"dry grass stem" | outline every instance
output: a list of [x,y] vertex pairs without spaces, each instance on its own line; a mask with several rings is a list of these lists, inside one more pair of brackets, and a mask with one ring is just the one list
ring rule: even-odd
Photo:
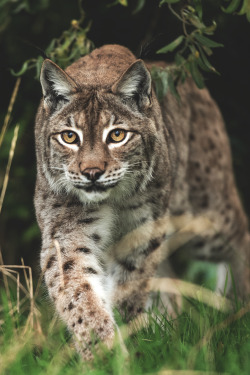
[[[31,267],[25,266],[24,263],[23,258],[21,258],[21,262],[23,267],[23,270],[27,287],[27,288],[29,292],[30,300],[30,313],[32,325],[33,328],[34,316],[34,301],[33,282],[32,271]],[[29,278],[27,275],[27,269],[29,273]]]
[[3,126],[1,131],[0,138],[0,148],[3,141],[4,136],[7,129],[12,111],[16,98],[19,88],[21,80],[21,78],[18,78],[15,85],[11,98],[8,108],[7,113],[5,117]]
[[[33,330],[36,325],[36,331],[42,333],[41,326],[39,320],[40,312],[35,305],[33,287],[33,281],[32,270],[30,266],[25,266],[22,259],[22,265],[4,265],[2,257],[1,258],[0,271],[3,275],[6,293],[7,294],[9,309],[9,313],[12,317],[16,311],[20,313],[20,307],[25,305],[23,304],[28,300],[30,303],[29,313],[24,329],[24,333],[26,334],[28,330],[32,329]],[[17,291],[17,305],[15,306],[12,305],[8,279],[12,280],[16,283]],[[22,270],[24,274],[25,279],[26,287],[20,282],[20,273],[16,270]],[[24,292],[24,297],[20,300],[20,291]]]
[[5,289],[9,292],[6,292],[8,300],[8,304],[11,316],[12,315],[13,315],[16,310],[19,311],[20,309],[20,289],[22,289],[24,293],[26,293],[28,294],[27,290],[21,285],[20,280],[20,276],[18,272],[14,270],[9,269],[4,266],[1,265],[0,267],[0,271],[5,279],[9,279],[8,278],[12,280],[16,283],[17,293],[17,305],[15,308],[12,304],[9,287],[8,280],[6,285],[7,289]]
[[49,324],[48,330],[48,334],[51,334],[52,333],[55,326],[59,319],[58,315],[55,313],[52,319]]
[[[2,271],[4,285],[8,300],[10,303],[11,298],[10,300],[10,292],[8,283],[8,279],[5,273],[3,272]],[[3,258],[2,256],[2,252],[0,249],[0,266],[4,266]],[[1,267],[0,269],[1,271]]]
[[8,161],[4,178],[3,185],[0,198],[0,214],[1,212],[4,198],[8,183],[9,178],[9,174],[12,161],[14,154],[14,152],[18,135],[19,127],[17,124],[14,130],[14,135],[11,144]]
[[43,279],[43,275],[44,277],[43,273],[41,273],[38,280],[36,288],[34,295],[34,301],[35,301],[38,295],[39,291],[40,290]]

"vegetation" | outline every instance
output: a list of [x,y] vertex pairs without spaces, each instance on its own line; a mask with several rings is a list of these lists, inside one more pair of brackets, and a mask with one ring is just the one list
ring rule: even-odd
[[[198,87],[205,88],[204,78],[199,70],[218,73],[208,60],[208,56],[212,56],[213,48],[222,47],[224,45],[215,41],[209,37],[214,35],[217,25],[214,19],[208,27],[203,21],[203,6],[201,0],[160,0],[159,7],[167,5],[170,11],[182,25],[182,35],[180,35],[173,41],[156,51],[157,54],[165,54],[169,52],[176,51],[174,58],[174,64],[164,69],[154,68],[152,75],[156,85],[156,91],[160,100],[166,94],[169,88],[178,98],[178,91],[175,89],[179,82],[184,82],[187,76],[191,75]],[[90,29],[90,21],[84,28],[80,26],[86,21],[86,14],[82,7],[81,0],[78,0],[79,10],[80,16],[79,20],[72,20],[70,29],[63,32],[59,38],[54,38],[44,52],[36,59],[32,58],[24,62],[20,71],[15,73],[12,69],[12,74],[18,76],[22,75],[29,69],[36,68],[36,77],[39,78],[40,70],[43,57],[47,57],[58,64],[60,67],[65,68],[80,57],[91,52],[94,46],[93,42],[88,39],[87,35]],[[225,8],[222,4],[226,1],[220,1],[221,11],[228,14],[237,13],[239,15],[245,15],[250,22],[250,9],[248,0],[244,0],[242,4],[240,0],[228,0],[229,4]],[[134,14],[142,10],[145,4],[146,0],[139,0],[136,7],[133,12]],[[108,6],[117,5],[128,6],[127,0],[118,0]]]
[[73,348],[68,332],[46,303],[39,282],[34,292],[31,269],[23,265],[18,267],[5,266],[1,264],[0,271],[3,275],[5,289],[1,291],[0,327],[0,343],[1,347],[0,362],[1,375],[9,374],[13,375],[56,374],[86,374],[97,375],[104,374],[137,375],[141,374],[176,375],[190,375],[249,374],[250,362],[249,354],[250,346],[250,304],[242,307],[233,305],[228,301],[203,288],[195,288],[190,284],[177,284],[176,293],[183,293],[183,309],[181,313],[177,313],[175,318],[168,315],[167,311],[158,312],[157,305],[148,313],[133,321],[129,325],[125,325],[116,311],[116,315],[124,341],[128,350],[128,357],[124,355],[116,344],[111,352],[100,346],[99,351],[94,353],[94,360],[90,363],[83,363]]

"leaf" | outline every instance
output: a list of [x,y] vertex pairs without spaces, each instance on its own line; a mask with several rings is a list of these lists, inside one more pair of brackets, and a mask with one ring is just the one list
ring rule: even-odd
[[183,56],[179,53],[177,52],[175,55],[174,60],[176,65],[178,66],[182,64],[185,60]]
[[250,1],[248,0],[244,0],[243,5],[241,9],[238,14],[241,15],[246,14],[247,19],[250,23]]
[[26,12],[30,12],[31,11],[29,2],[26,0],[25,0],[14,9],[13,13],[18,13],[22,11],[23,10],[28,11]]
[[198,33],[194,33],[196,34],[194,36],[196,40],[206,47],[213,48],[219,47],[223,47],[223,44],[216,42],[206,37],[205,36]]
[[20,76],[24,74],[29,68],[29,66],[30,60],[28,60],[24,62],[21,68],[18,72],[15,72],[12,68],[11,70],[11,74],[15,76]]
[[176,87],[173,76],[170,74],[168,78],[169,87],[171,92],[178,101],[182,100],[181,99],[179,94],[176,88]]
[[213,24],[207,27],[203,30],[204,33],[210,35],[214,34],[215,29],[216,31],[217,25],[216,23],[213,19],[212,23]]
[[121,4],[123,6],[128,6],[128,4],[127,0],[118,0],[119,4]]
[[192,53],[194,60],[192,61],[197,62],[197,63],[202,70],[209,72],[213,72],[219,74],[212,65],[211,65],[201,47],[202,46],[198,46],[199,50],[199,51],[192,45],[189,46],[189,47]]
[[236,11],[239,6],[241,2],[241,0],[232,0],[228,7],[226,8],[222,6],[221,9],[226,13],[232,13]]
[[182,35],[180,36],[172,42],[164,47],[157,51],[157,54],[164,53],[166,53],[172,51],[178,47],[182,42],[184,38],[184,35]]
[[194,6],[200,20],[202,20],[202,5],[201,0],[193,0]]
[[198,68],[196,61],[190,61],[187,65],[188,69],[190,72],[192,77],[198,88],[202,89],[205,86],[203,77]]
[[161,6],[165,3],[172,4],[180,2],[182,0],[161,0],[160,4],[158,5]]
[[36,74],[35,78],[38,80],[39,80],[41,69],[42,64],[44,60],[41,56],[39,56],[36,62]]
[[207,67],[206,63],[205,65],[202,59],[200,58],[202,57],[197,58],[197,63],[202,70],[209,72],[211,72],[211,69]]
[[211,64],[207,58],[205,54],[201,48],[199,48],[200,56],[201,54],[201,59],[209,71],[213,71],[215,73],[219,74],[218,70],[217,72],[216,70]]
[[152,79],[154,83],[156,94],[157,97],[159,101],[162,101],[164,97],[168,91],[169,87],[169,81],[168,83],[169,77],[169,75],[167,71],[161,68],[155,67],[156,66],[152,67],[151,72]]
[[205,25],[204,24],[196,15],[192,14],[190,14],[189,17],[186,18],[192,23],[193,27],[194,26],[198,29],[205,29]]
[[146,0],[137,0],[137,4],[135,8],[132,13],[133,15],[141,11],[145,4]]
[[200,47],[202,47],[207,55],[210,56],[213,54],[213,50],[212,52],[211,48],[207,47],[203,45]]

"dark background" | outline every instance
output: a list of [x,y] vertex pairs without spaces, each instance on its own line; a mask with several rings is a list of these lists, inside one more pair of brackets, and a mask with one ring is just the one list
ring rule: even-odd
[[[11,170],[9,183],[0,218],[0,244],[5,264],[20,264],[20,257],[24,258],[25,264],[37,267],[39,263],[40,234],[36,224],[33,203],[33,196],[35,180],[34,121],[36,111],[41,95],[40,83],[34,78],[35,70],[26,73],[22,78],[20,89],[13,111],[9,128],[0,151],[0,182],[2,180],[7,162],[9,150],[15,124],[20,123],[19,136]],[[224,47],[215,49],[211,61],[221,75],[205,74],[207,86],[218,103],[225,119],[232,147],[234,167],[237,183],[245,209],[250,215],[250,185],[249,172],[250,150],[250,129],[249,125],[250,111],[250,25],[244,16],[223,14],[217,1],[208,0],[204,2],[204,22],[209,25],[214,18],[218,25],[214,38],[218,42],[224,43]],[[45,50],[52,38],[59,37],[63,31],[69,28],[71,20],[80,18],[77,1],[47,0],[35,0],[26,2],[30,7],[16,10],[17,5],[10,1],[5,6],[1,6],[1,18],[5,20],[5,25],[0,26],[0,85],[1,95],[0,120],[2,125],[16,78],[10,74],[10,68],[18,71],[24,61],[39,54],[27,41]],[[166,6],[159,8],[157,0],[147,0],[143,10],[136,14],[132,14],[137,2],[130,0],[128,8],[120,5],[106,7],[111,1],[97,0],[85,0],[82,4],[87,16],[87,20],[92,20],[92,26],[88,36],[94,43],[96,47],[110,43],[122,44],[129,47],[139,58],[143,50],[143,57],[149,59],[164,58],[155,54],[157,50],[177,37],[181,32],[180,22],[171,14]],[[171,60],[171,53],[167,58]]]

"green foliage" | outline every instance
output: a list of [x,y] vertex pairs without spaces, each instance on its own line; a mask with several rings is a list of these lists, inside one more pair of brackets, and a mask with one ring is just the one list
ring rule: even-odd
[[[223,45],[214,41],[205,35],[213,35],[216,28],[215,20],[211,25],[206,26],[202,20],[202,16],[203,14],[201,1],[197,0],[191,1],[192,6],[187,4],[181,7],[178,12],[172,8],[171,4],[180,2],[175,0],[163,0],[160,4],[167,3],[170,10],[182,23],[183,31],[183,35],[181,35],[171,43],[158,50],[157,53],[165,53],[176,50],[174,69],[170,69],[170,75],[177,88],[178,83],[184,81],[190,74],[199,88],[203,88],[205,86],[203,76],[200,70],[216,72],[215,68],[212,66],[207,57],[212,54],[212,48],[222,47]],[[174,95],[175,91],[171,90]]]
[[108,7],[117,5],[119,4],[123,6],[128,6],[128,1],[126,0],[115,0],[114,2],[108,5]]
[[[85,13],[81,5],[81,1],[79,0],[78,3],[79,3],[80,19],[71,21],[71,25],[69,29],[64,31],[60,37],[52,39],[45,51],[46,56],[57,64],[63,69],[81,57],[91,52],[93,48],[93,43],[87,38],[87,34],[90,29],[91,24],[89,23],[85,28],[81,27],[85,20]],[[36,78],[38,79],[40,75],[41,66],[43,61],[43,57],[39,56],[38,58],[33,58],[28,60],[24,62],[22,68],[18,72],[14,72],[13,69],[11,71],[14,76],[20,76],[24,74],[27,70],[35,68],[36,70]]]
[[[169,89],[179,98],[176,85],[183,82],[186,76],[193,74],[201,87],[207,77],[206,72],[216,71],[213,65],[224,74],[219,78],[210,76],[207,82],[213,95],[220,104],[231,138],[234,155],[234,164],[241,193],[246,208],[250,213],[249,182],[246,178],[248,165],[244,165],[244,160],[249,160],[249,144],[246,125],[249,119],[247,103],[249,95],[246,91],[249,60],[247,46],[248,25],[246,21],[247,9],[247,2],[234,3],[230,0],[189,1],[185,0],[170,4],[162,2],[162,7],[158,8],[160,1],[138,0],[129,0],[126,7],[117,2],[115,7],[106,7],[113,0],[87,0],[83,3],[86,13],[83,18],[76,0],[69,2],[42,0],[0,0],[0,28],[2,48],[1,72],[2,104],[1,118],[2,123],[7,110],[8,103],[15,80],[9,73],[9,67],[14,67],[16,72],[28,57],[36,56],[37,52],[25,44],[26,40],[42,48],[48,46],[50,57],[63,67],[77,58],[79,50],[74,54],[74,49],[79,47],[76,42],[79,35],[83,34],[84,43],[92,39],[97,46],[107,43],[122,43],[139,54],[139,47],[150,43],[149,54],[146,58],[154,60],[153,51],[165,48],[166,56],[158,54],[160,60],[175,61],[165,69],[153,67],[152,73],[157,93],[161,100]],[[36,70],[38,76],[43,58],[40,56],[23,67],[27,73],[22,79],[20,91],[11,116],[9,125],[0,149],[0,183],[1,187],[8,160],[15,124],[20,124],[19,136],[10,172],[9,181],[0,217],[0,231],[1,247],[8,264],[19,263],[21,255],[38,271],[40,236],[35,220],[33,201],[35,174],[33,127],[36,109],[42,92],[38,83],[34,82],[32,73]],[[184,32],[181,10],[190,5],[195,9],[195,13],[188,9],[189,15],[198,26],[186,25],[188,35],[201,26],[200,21],[206,26],[207,34],[198,31],[187,49],[183,52],[187,37]],[[225,48],[210,47],[204,44],[223,41]],[[177,39],[179,43],[175,49],[175,42],[168,52],[167,44]],[[187,61],[190,54],[194,60],[193,66]],[[65,41],[74,33],[71,44]],[[201,36],[208,38],[210,42],[202,40],[197,40]],[[217,21],[219,27],[213,35],[216,26],[212,19]],[[211,57],[209,49],[217,53]],[[150,44],[152,40],[156,40],[156,44]],[[72,61],[67,60],[72,53]],[[33,64],[33,70],[27,68]],[[93,20],[91,28],[89,19]],[[227,13],[221,8],[228,9]],[[8,23],[4,26],[6,19]]]
[[[182,24],[183,34],[178,36],[175,40],[159,49],[157,54],[164,54],[175,51],[175,57],[173,67],[166,67],[166,74],[163,73],[163,69],[156,68],[152,71],[157,93],[160,101],[169,89],[178,98],[177,86],[180,82],[184,82],[190,74],[198,87],[202,89],[205,85],[202,71],[218,73],[209,60],[214,48],[223,47],[223,44],[217,42],[211,39],[216,29],[216,23],[214,20],[208,27],[203,21],[203,6],[201,0],[192,0],[188,1],[174,0],[160,0],[159,6],[167,5],[172,13]],[[90,22],[85,28],[81,27],[85,19],[85,13],[79,0],[79,8],[81,16],[79,20],[72,20],[70,29],[63,32],[61,37],[52,39],[45,52],[48,57],[63,68],[65,68],[80,57],[90,52],[93,47],[93,43],[88,39],[87,35],[90,29]],[[226,13],[230,14],[239,9],[238,14],[245,14],[250,21],[250,4],[249,0],[245,0],[240,8],[241,0],[232,0],[226,7],[221,4],[221,9]],[[36,77],[38,79],[43,59],[40,55],[40,57],[28,60],[24,62],[22,67],[17,73],[12,70],[12,74],[19,76],[23,75],[29,69],[36,68]],[[146,0],[138,0],[132,14],[135,14],[142,10],[145,4]],[[127,0],[118,0],[108,5],[108,7],[116,5],[128,6]],[[25,0],[21,8],[30,11],[30,4]],[[42,2],[43,6],[48,6],[48,0]],[[176,9],[171,6],[175,5]],[[159,70],[157,74],[156,69]]]
[[[117,375],[162,374],[167,370],[176,375],[181,371],[189,370],[189,374],[196,373],[203,374],[207,372],[220,375],[224,373],[249,375],[250,359],[248,354],[250,349],[250,318],[246,307],[226,313],[220,312],[193,299],[186,299],[184,305],[184,312],[178,313],[174,320],[165,312],[160,313],[156,305],[148,315],[149,324],[134,331],[125,341],[129,356],[125,359],[118,346],[110,351],[100,347],[99,352],[94,354],[94,359],[92,363],[83,363],[73,348],[69,335],[58,318],[53,317],[53,312],[44,301],[44,297],[40,295],[36,300],[37,318],[33,321],[29,312],[29,303],[24,301],[20,312],[16,311],[14,313],[10,306],[15,306],[16,291],[13,289],[8,296],[1,289],[0,302],[2,308],[0,312],[0,322],[1,326],[0,335],[1,354],[0,358],[1,374],[22,375],[62,374],[73,375],[77,374],[100,375],[112,374]],[[123,326],[122,317],[118,317],[119,325]],[[41,308],[46,305],[46,309]]]
[[159,101],[162,101],[167,92],[170,90],[175,97],[179,100],[181,100],[180,99],[175,83],[174,78],[179,72],[178,68],[174,65],[172,65],[165,68],[162,68],[154,66],[151,70],[152,79],[154,83],[155,90]]
[[163,99],[169,88],[169,75],[167,70],[165,69],[161,69],[157,67],[153,67],[151,70],[151,74],[155,87],[156,94],[158,98],[161,101]]
[[230,4],[227,7],[227,8],[223,6],[222,5],[222,10],[226,13],[230,13],[228,14],[235,12],[239,6],[241,2],[241,0],[232,0]]
[[248,0],[224,0],[231,3],[230,4],[226,6],[228,7],[222,6],[222,10],[226,13],[230,14],[235,13],[239,15],[246,15],[248,21],[250,22],[250,1]]
[[183,41],[184,39],[184,35],[182,35],[180,36],[172,42],[164,47],[157,51],[157,53],[167,53],[167,52],[175,50]]
[[241,15],[246,15],[248,21],[250,22],[250,1],[248,0],[244,0],[243,3],[243,5],[238,14]]
[[[223,47],[223,44],[216,42],[209,37],[213,36],[217,26],[214,20],[211,25],[207,26],[203,21],[203,8],[201,0],[194,0],[183,2],[180,0],[161,0],[160,6],[167,4],[169,9],[182,24],[183,30],[183,35],[178,36],[175,40],[158,50],[157,53],[162,54],[175,51],[175,63],[173,68],[166,67],[168,79],[175,83],[174,85],[163,83],[161,86],[168,87],[175,96],[178,83],[184,81],[190,74],[198,87],[202,89],[205,85],[202,71],[218,73],[209,61],[208,57],[212,55],[214,48]],[[221,7],[226,13],[234,13],[239,6],[241,2],[240,0],[232,0],[227,8]],[[243,5],[238,14],[246,14],[249,21],[250,13],[250,4],[249,0],[244,0]],[[157,89],[160,94],[159,99],[162,99],[162,90]],[[178,6],[178,11],[172,8],[173,4]],[[161,76],[163,80],[167,77],[161,72]]]
[[134,15],[142,10],[145,5],[146,1],[147,0],[137,0],[137,3],[133,11],[133,15]]

